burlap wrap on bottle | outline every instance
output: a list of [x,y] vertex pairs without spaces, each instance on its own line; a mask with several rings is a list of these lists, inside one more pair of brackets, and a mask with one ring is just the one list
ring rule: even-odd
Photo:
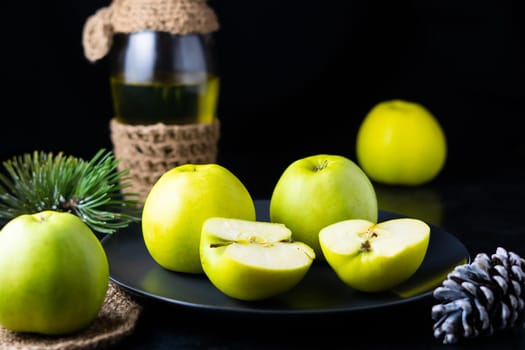
[[140,126],[123,124],[113,118],[111,122],[111,136],[114,147],[115,156],[119,159],[119,168],[124,169],[130,169],[131,182],[134,187],[132,192],[138,193],[144,199],[154,182],[169,168],[186,163],[211,163],[216,161],[217,147],[220,132],[220,124],[217,119],[214,123],[208,124],[168,125],[160,123]]
[[150,30],[181,34],[196,33],[205,34],[218,30],[219,24],[215,12],[207,5],[206,0],[113,0],[109,6],[100,9],[85,22],[82,35],[84,53],[87,59],[93,62],[103,58],[110,50],[114,33],[131,33],[146,30]]
[[[144,200],[153,184],[163,172],[174,166],[186,163],[208,163],[216,161],[218,140],[220,135],[220,124],[218,120],[212,123],[176,125],[168,125],[161,123],[149,125],[130,125],[119,122],[114,117],[110,122],[111,139],[113,143],[115,156],[119,159],[119,168],[129,170],[131,188],[125,189],[125,193],[137,193],[140,200]],[[216,31],[219,27],[216,15],[204,0],[113,0],[109,6],[100,9],[86,20],[83,31],[83,40],[84,54],[89,61],[94,62],[104,57],[110,50],[114,33],[131,33],[146,30],[162,31],[174,34],[186,34],[191,33],[204,34]]]

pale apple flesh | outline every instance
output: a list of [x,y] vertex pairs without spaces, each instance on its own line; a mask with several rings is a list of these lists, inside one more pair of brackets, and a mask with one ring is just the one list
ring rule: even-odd
[[430,226],[421,220],[410,218],[396,218],[377,223],[359,219],[347,220],[330,225],[322,229],[319,234],[320,245],[327,262],[345,284],[355,289],[366,292],[376,292],[389,290],[403,282],[415,273],[422,263],[429,245],[430,235]]
[[290,230],[282,224],[238,219],[214,217],[207,220],[203,223],[200,249],[201,261],[204,272],[215,287],[228,296],[242,300],[259,300],[268,298],[287,291],[299,283],[307,273],[315,257],[314,250],[304,243],[292,240]]

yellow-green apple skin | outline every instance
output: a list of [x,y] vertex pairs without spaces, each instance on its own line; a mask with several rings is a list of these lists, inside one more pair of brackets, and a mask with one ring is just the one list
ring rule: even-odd
[[322,229],[319,234],[320,243],[327,262],[345,284],[357,290],[365,292],[379,292],[388,290],[405,281],[415,273],[422,263],[428,248],[430,236],[430,226],[421,220],[412,218],[398,218],[375,223],[365,220],[347,220],[332,224]]
[[65,212],[45,211],[37,213],[20,215],[7,222],[0,232],[0,324],[5,328],[15,332],[55,335],[68,334],[85,328],[95,319],[104,302],[109,280],[109,269],[108,262],[104,249],[96,236],[86,224],[73,214]]
[[285,292],[291,289],[301,281],[308,271],[315,257],[315,253],[312,248],[301,242],[291,240],[292,232],[282,224],[258,221],[251,221],[217,217],[206,220],[203,225],[200,252],[202,264],[205,273],[213,285],[219,290],[230,297],[241,300],[250,301],[266,299]]
[[395,185],[415,186],[430,182],[440,173],[445,164],[447,155],[447,141],[444,131],[436,117],[424,106],[415,102],[395,99],[381,102],[374,106],[365,117],[358,130],[356,138],[356,151],[358,163],[361,167],[373,181],[384,184]]
[[152,258],[163,268],[173,271],[178,272],[199,274],[203,272],[200,260],[199,247],[202,225],[207,218],[215,216],[229,217],[250,220],[255,220],[256,216],[254,202],[249,192],[239,178],[226,168],[218,164],[186,164],[177,166],[165,172],[151,188],[145,200],[142,215],[142,228],[143,238],[147,249]]
[[324,260],[318,238],[319,232],[323,227],[336,222],[348,219],[364,219],[376,222],[378,217],[378,205],[375,190],[368,177],[356,163],[344,156],[332,154],[317,154],[293,161],[283,172],[275,185],[270,201],[270,221],[285,224],[292,232],[293,238],[306,244],[313,248],[319,260]]

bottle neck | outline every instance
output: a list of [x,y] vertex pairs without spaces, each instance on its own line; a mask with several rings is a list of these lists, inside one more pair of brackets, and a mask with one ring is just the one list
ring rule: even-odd
[[138,83],[158,81],[165,82],[179,81],[183,83],[192,83],[192,80],[204,80],[208,75],[217,75],[213,49],[213,37],[209,34],[187,34],[183,35],[152,31],[143,31],[131,33],[118,33],[114,35],[112,49],[110,53],[111,73],[113,77],[119,77],[126,81]]

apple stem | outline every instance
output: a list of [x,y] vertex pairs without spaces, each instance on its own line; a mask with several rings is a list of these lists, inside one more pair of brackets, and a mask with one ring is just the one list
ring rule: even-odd
[[323,160],[320,164],[314,167],[314,171],[317,172],[322,170],[327,167],[328,163],[326,160]]

